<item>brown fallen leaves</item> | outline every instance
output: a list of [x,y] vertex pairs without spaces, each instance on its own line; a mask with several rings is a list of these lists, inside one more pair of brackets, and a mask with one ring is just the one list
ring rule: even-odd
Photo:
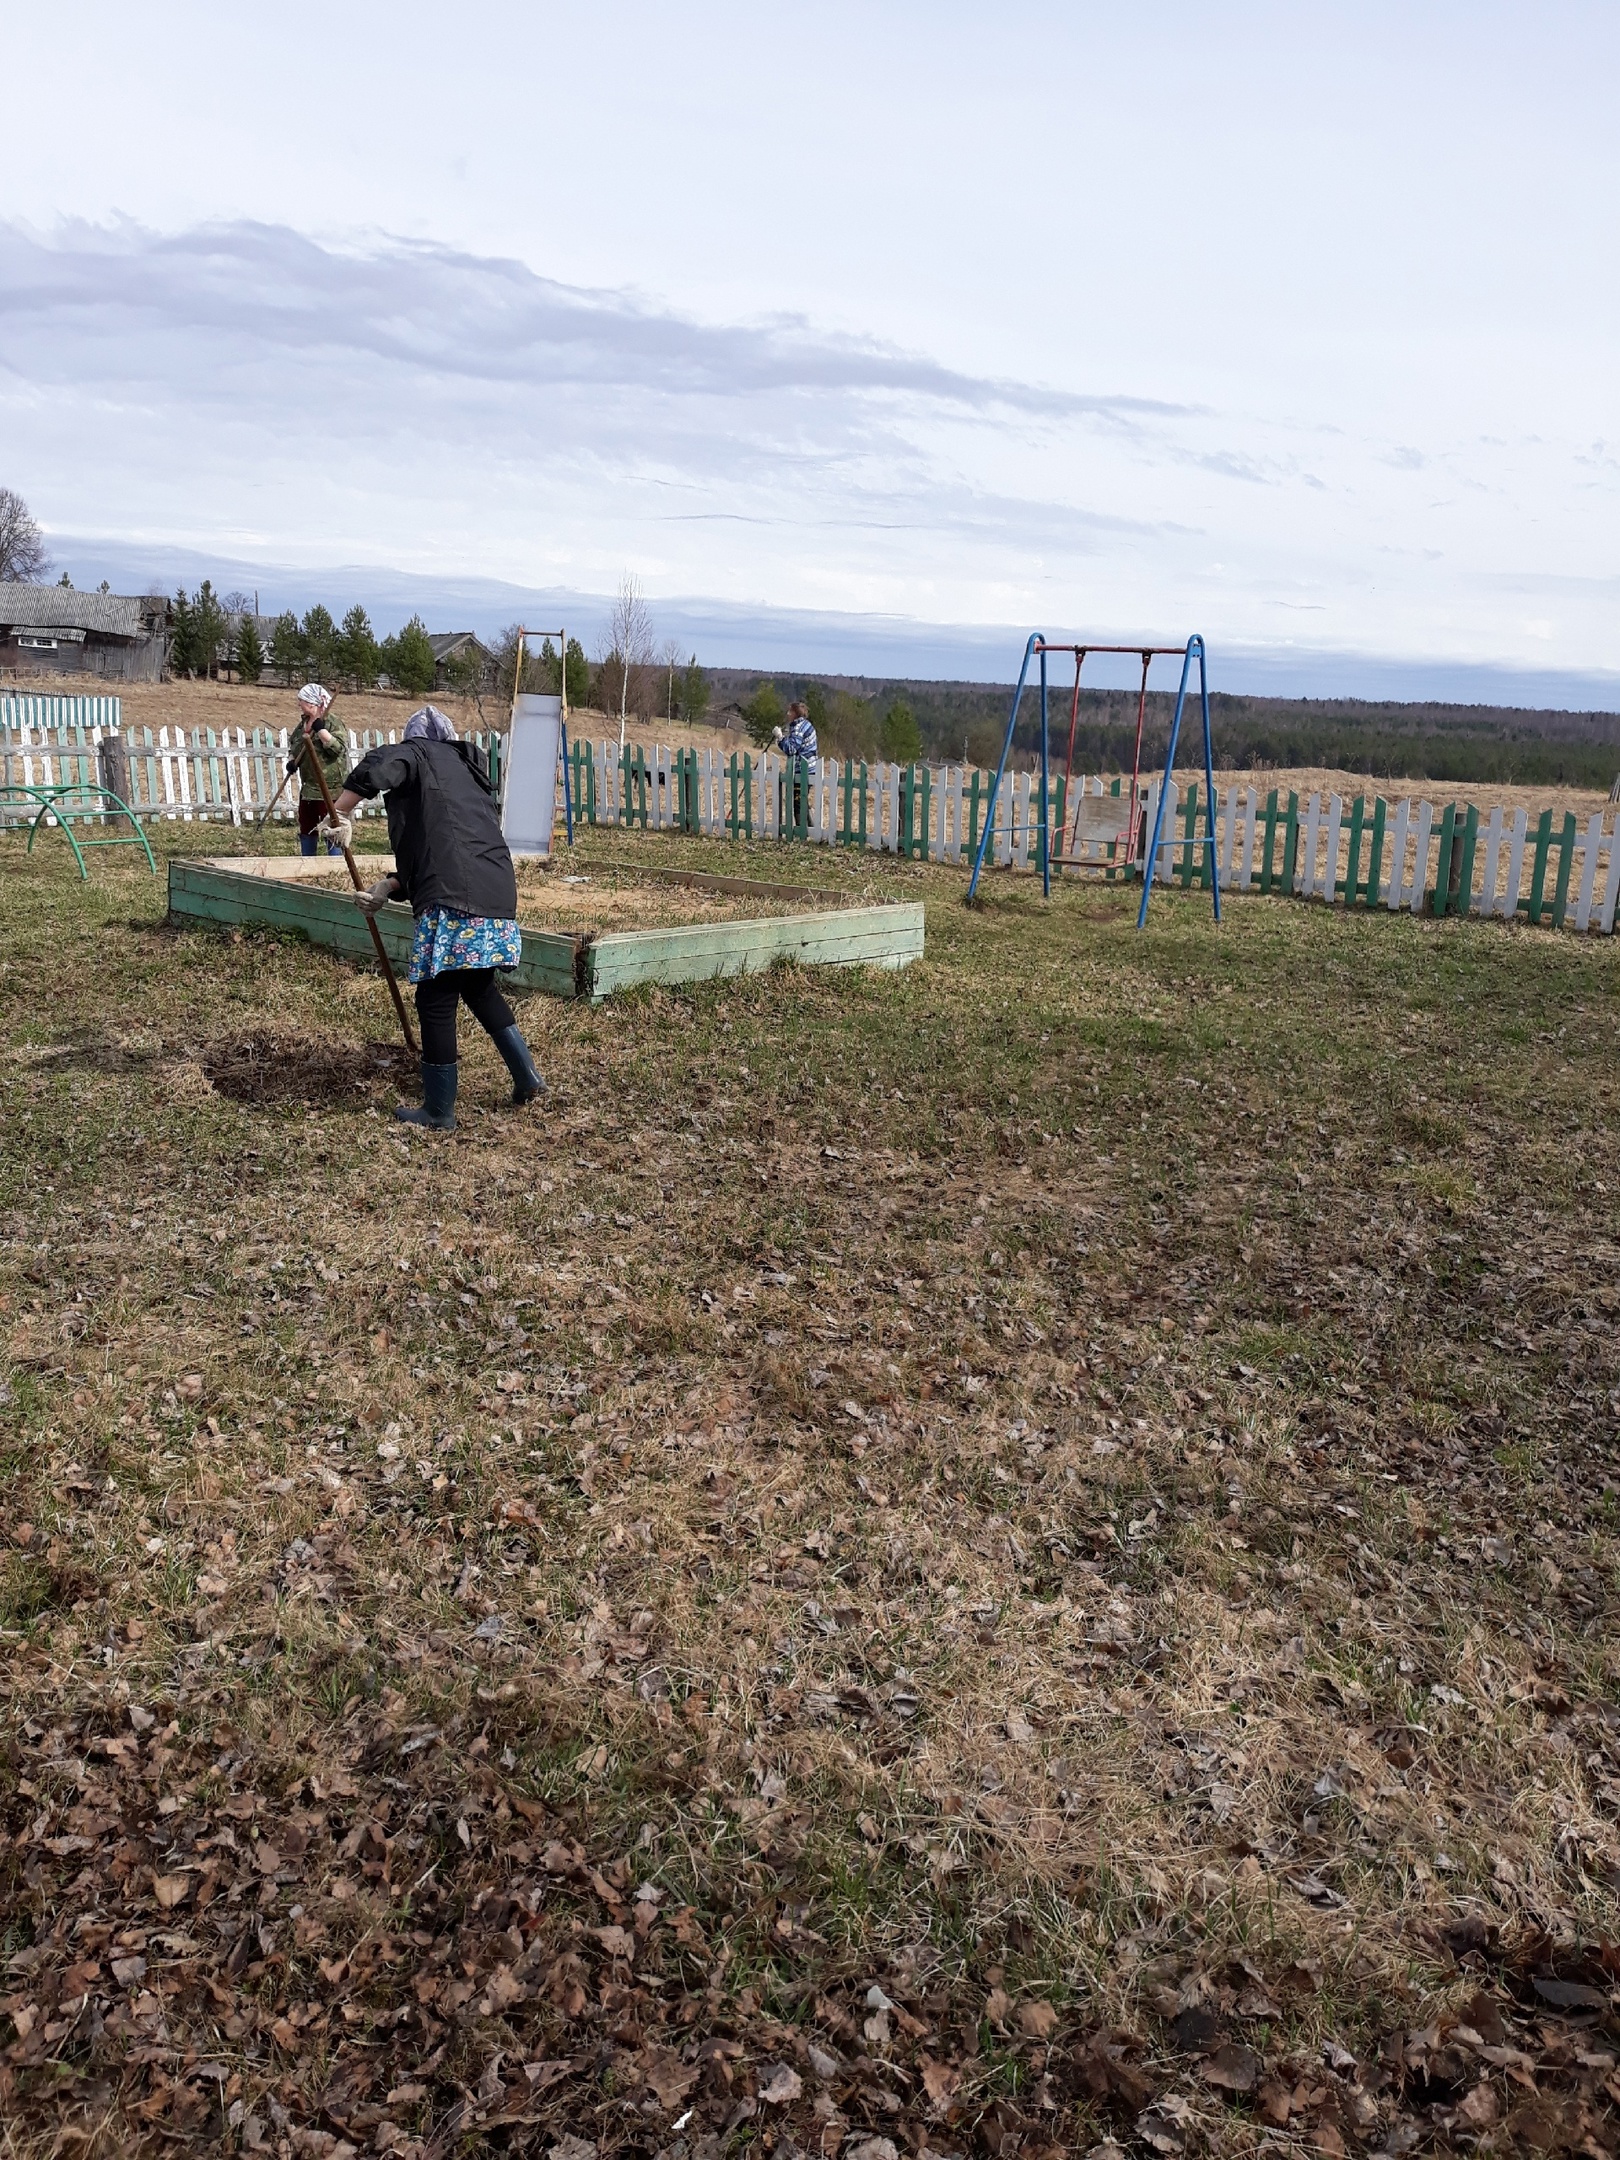
[[[303,1776],[266,1837],[255,1792],[278,1779],[229,1735],[162,1728],[173,1773],[215,1768],[215,1811],[181,1825],[157,1812],[140,1754],[91,1724],[22,1736],[36,1797],[59,1764],[95,1760],[93,1835],[58,1853],[46,1817],[7,1810],[7,1864],[20,1871],[46,1923],[8,1962],[0,2096],[13,2122],[57,2123],[113,2095],[162,2144],[236,2132],[247,2149],[332,2157],[343,2143],[424,2160],[458,2139],[522,2132],[560,2143],[589,2110],[598,2154],[681,2117],[704,2136],[768,2117],[810,2151],[880,2146],[924,2110],[936,2150],[1059,2151],[1106,2128],[1169,2157],[1209,2142],[1226,2107],[1333,2152],[1384,2141],[1513,2130],[1553,2151],[1617,2146],[1620,1950],[1607,1944],[1576,1957],[1537,1937],[1465,1949],[1481,1984],[1451,2014],[1388,2032],[1365,2050],[1292,2051],[1267,2013],[1319,1976],[1256,1958],[1208,1976],[1161,1924],[1154,1966],[1180,1972],[1162,2021],[1101,2027],[1058,2001],[996,1982],[976,1997],[924,1960],[871,1972],[760,1915],[785,1991],[711,1994],[712,1957],[690,1915],[623,1857],[592,1856],[586,1826],[527,1800],[498,1843],[469,1852],[453,1827],[506,1802],[498,1776],[440,1749],[400,1756],[401,1732],[376,1715],[350,1722],[351,1764]],[[193,1865],[161,1865],[182,1847]]]
[[[0,1529],[10,1716],[0,1759],[1,2117],[16,2142],[445,2160],[459,2147],[589,2156],[746,2143],[862,2160],[1117,2149],[1191,2155],[1263,2137],[1301,2152],[1617,2147],[1612,1915],[1620,1726],[1613,1713],[1615,1316],[1611,1208],[1615,1088],[1607,987],[1553,1060],[1490,1037],[1503,1012],[1537,1029],[1549,977],[1494,943],[1483,997],[1432,1010],[1436,970],[1466,967],[1465,940],[1429,936],[1398,966],[1380,926],[1274,909],[1261,955],[1237,918],[1203,954],[1222,990],[1221,1048],[1199,1040],[1208,986],[1145,974],[1062,894],[1049,917],[961,920],[954,889],[938,957],[897,984],[789,977],[538,1023],[553,1031],[561,1115],[395,1160],[349,1111],[386,1078],[332,1072],[317,1115],[266,1110],[267,1061],[244,1060],[240,1099],[155,1127],[85,1070],[11,1137],[19,1179],[57,1185],[52,1221],[7,1217],[5,1389],[29,1405]],[[235,951],[170,974],[145,950],[132,986],[240,1021]],[[318,1017],[341,970],[274,952],[256,992]],[[1164,1174],[1200,1152],[1217,1105],[1228,1142],[1218,1176]],[[986,989],[1016,954],[1022,994],[979,1039]],[[1276,1029],[1276,955],[1317,993]],[[369,1168],[341,1222],[322,1200],[360,1148]],[[1351,950],[1373,990],[1349,1026],[1338,971]],[[96,1156],[101,1130],[146,1130],[143,1146]],[[13,986],[50,934],[8,950]],[[1565,940],[1561,969],[1612,966]],[[1354,1057],[1393,1035],[1384,1076]]]

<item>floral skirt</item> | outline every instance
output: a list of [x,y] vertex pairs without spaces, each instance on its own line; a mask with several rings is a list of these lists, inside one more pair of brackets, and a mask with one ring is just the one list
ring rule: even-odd
[[521,957],[521,929],[515,920],[481,917],[444,907],[426,909],[417,916],[408,979],[413,985],[451,971],[491,968],[509,970],[517,968]]

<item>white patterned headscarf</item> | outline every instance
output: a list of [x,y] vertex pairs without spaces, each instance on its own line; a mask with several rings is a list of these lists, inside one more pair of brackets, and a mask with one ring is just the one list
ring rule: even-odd
[[333,703],[333,693],[317,682],[310,682],[301,687],[298,693],[299,702],[301,706],[312,711],[318,717],[323,717]]
[[447,716],[431,703],[415,711],[407,721],[403,733],[404,741],[429,740],[441,742],[454,742],[457,738],[454,728]]

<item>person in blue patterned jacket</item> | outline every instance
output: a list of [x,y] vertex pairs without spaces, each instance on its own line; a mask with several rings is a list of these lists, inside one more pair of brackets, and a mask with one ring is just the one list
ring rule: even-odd
[[416,918],[409,975],[421,1024],[423,1104],[396,1110],[401,1121],[453,1131],[458,1080],[457,1009],[462,1002],[490,1035],[513,1077],[513,1106],[527,1105],[546,1089],[510,1008],[495,984],[495,970],[516,968],[521,956],[514,865],[500,826],[487,764],[478,746],[459,741],[447,717],[430,704],[410,716],[399,744],[376,746],[351,771],[334,806],[338,820],[345,822],[358,802],[384,792],[396,867],[355,899],[371,915],[392,899],[408,899]]
[[807,704],[801,701],[789,705],[787,729],[773,729],[772,742],[784,757],[795,761],[794,778],[793,822],[796,827],[804,821],[804,783],[814,778],[819,750],[817,734],[809,715]]

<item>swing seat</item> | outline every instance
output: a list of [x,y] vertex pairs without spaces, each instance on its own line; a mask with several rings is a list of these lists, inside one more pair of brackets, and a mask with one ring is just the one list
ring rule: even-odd
[[1130,828],[1132,804],[1126,795],[1088,795],[1076,805],[1074,840],[1078,847],[1115,844],[1126,839]]
[[1124,794],[1084,795],[1077,800],[1068,838],[1068,851],[1053,864],[1061,870],[1116,876],[1127,867],[1123,856],[1132,836],[1133,825],[1131,796]]

